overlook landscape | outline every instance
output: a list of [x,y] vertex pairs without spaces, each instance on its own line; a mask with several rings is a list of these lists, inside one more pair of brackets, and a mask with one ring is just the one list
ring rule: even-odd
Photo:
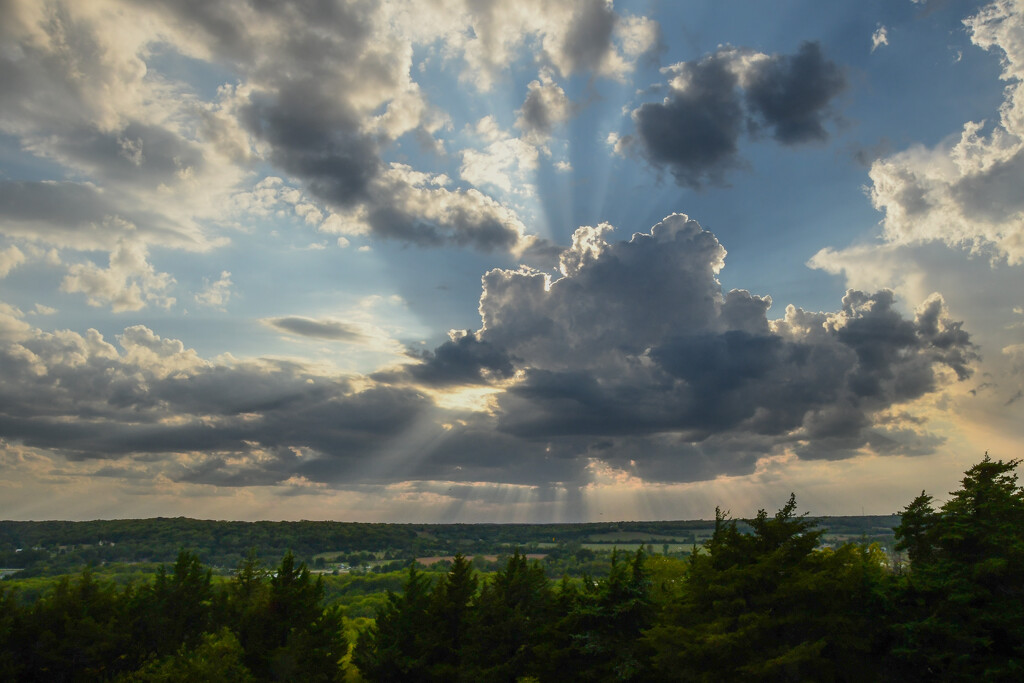
[[91,681],[1020,680],[1024,665],[1023,495],[1017,481],[1024,420],[1024,0],[687,0],[278,0],[4,0],[0,10],[0,680]]

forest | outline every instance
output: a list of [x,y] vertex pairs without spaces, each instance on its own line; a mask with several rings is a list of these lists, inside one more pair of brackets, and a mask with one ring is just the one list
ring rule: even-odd
[[[685,556],[653,551],[650,543],[609,555],[601,571],[552,579],[542,563],[515,549],[492,569],[462,554],[428,568],[414,561],[400,572],[343,576],[316,573],[288,550],[274,564],[249,551],[230,573],[217,573],[190,550],[181,550],[174,562],[122,584],[104,577],[99,567],[56,579],[43,593],[25,596],[16,580],[0,582],[0,680],[25,681],[913,681],[1018,681],[1024,677],[1024,493],[1014,472],[1020,461],[991,460],[986,454],[941,505],[925,492],[905,505],[893,533],[895,555],[866,539],[824,544],[826,529],[799,511],[793,496],[777,511],[740,521],[717,509],[708,537]],[[375,599],[360,612],[346,596],[361,592]]]

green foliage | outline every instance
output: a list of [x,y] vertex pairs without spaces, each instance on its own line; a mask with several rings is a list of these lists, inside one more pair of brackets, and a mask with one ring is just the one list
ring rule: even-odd
[[576,596],[564,624],[569,627],[571,646],[568,661],[578,673],[579,680],[604,681],[629,681],[642,679],[646,666],[642,652],[643,644],[640,639],[643,631],[651,626],[654,614],[644,552],[638,549],[630,562],[622,562],[613,554],[610,570],[606,578],[596,582],[585,581],[585,590]]
[[463,675],[467,680],[482,681],[511,681],[528,674],[534,662],[534,650],[545,638],[547,629],[553,621],[553,595],[544,570],[538,562],[530,562],[517,550],[507,561],[504,569],[496,574],[483,587],[477,599],[471,625],[473,636],[463,649]]
[[244,562],[233,582],[214,584],[210,573],[191,552],[181,552],[173,567],[160,567],[152,580],[120,591],[112,582],[97,580],[88,569],[76,579],[61,578],[45,595],[29,605],[22,605],[7,589],[0,592],[0,680],[23,681],[250,681],[333,681],[342,678],[341,661],[347,650],[340,610],[322,607],[323,584],[312,579],[306,567],[287,554],[274,574],[264,571],[254,555]]
[[[88,570],[74,577],[17,579],[0,585],[0,680],[25,681],[565,681],[965,681],[1014,681],[1024,679],[1024,494],[1013,472],[1018,463],[986,459],[966,472],[961,486],[939,509],[925,492],[909,503],[895,532],[898,549],[907,553],[910,565],[891,570],[880,546],[866,542],[821,548],[824,531],[814,520],[797,514],[793,496],[777,513],[743,521],[718,512],[709,537],[694,526],[685,529],[708,539],[685,560],[641,549],[629,556],[588,549],[576,531],[548,544],[553,557],[546,567],[517,551],[503,557],[494,575],[481,575],[463,554],[426,572],[414,563],[404,572],[316,577],[289,551],[269,569],[255,552],[238,555],[238,569],[229,580],[216,577],[195,552],[180,551],[175,562],[147,574],[147,568],[102,567],[107,576]],[[417,531],[417,549],[483,536],[467,526]],[[602,525],[592,532],[632,539],[659,526]],[[858,532],[867,540],[886,518],[864,518],[830,537]],[[557,566],[594,573],[553,583],[546,572]]]
[[804,517],[795,516],[796,500],[793,496],[772,518],[763,510],[749,523],[754,533],[741,534],[735,522],[717,510],[715,532],[702,551],[691,557],[686,581],[681,587],[679,598],[666,603],[656,625],[646,633],[645,642],[652,652],[652,666],[658,680],[874,680],[872,669],[864,665],[882,652],[877,618],[884,580],[883,557],[877,549],[845,546],[835,553],[815,550],[822,532]]
[[961,487],[938,511],[932,510],[930,497],[922,494],[905,509],[903,523],[895,530],[900,543],[910,553],[911,567],[900,595],[903,604],[895,628],[899,638],[896,650],[903,671],[948,680],[1020,680],[1024,675],[1024,494],[1013,471],[1021,461],[993,461],[987,456],[965,473]]
[[220,683],[252,683],[257,680],[246,667],[242,661],[243,651],[239,641],[231,631],[225,627],[214,633],[204,634],[199,645],[194,650],[183,645],[175,655],[151,662],[140,669],[119,679],[122,683],[179,683],[185,681],[216,681]]
[[413,563],[409,568],[407,580],[400,595],[389,591],[386,604],[378,614],[374,624],[359,634],[352,655],[352,661],[365,679],[372,681],[423,681],[430,680],[428,671],[430,644],[427,636],[433,626],[428,612],[431,598],[430,581]]

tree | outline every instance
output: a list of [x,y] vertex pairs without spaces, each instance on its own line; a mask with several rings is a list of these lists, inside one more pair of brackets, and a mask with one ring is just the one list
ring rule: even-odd
[[721,680],[761,680],[870,681],[878,678],[870,664],[882,653],[880,610],[884,572],[881,550],[847,545],[836,552],[815,550],[823,533],[803,516],[797,516],[794,496],[771,518],[763,509],[749,523],[754,533],[742,533],[736,522],[717,509],[715,531],[701,552],[693,553],[678,599],[670,599],[643,640],[651,652],[654,677],[658,680],[714,681]]
[[427,681],[431,679],[428,668],[431,645],[427,637],[433,627],[428,613],[431,599],[430,579],[422,574],[413,563],[409,568],[409,573],[400,595],[388,590],[386,603],[377,613],[375,623],[359,634],[352,655],[352,662],[364,678],[370,681]]
[[1024,491],[1018,485],[1014,471],[1021,461],[994,461],[986,454],[983,460],[966,471],[960,487],[937,512],[931,508],[931,498],[922,493],[904,511],[904,519],[895,531],[902,547],[909,551],[911,563],[901,596],[903,617],[895,624],[899,640],[896,653],[906,673],[947,680],[1020,680],[1024,673]]
[[454,558],[450,569],[434,588],[428,609],[428,617],[433,625],[428,635],[429,645],[429,665],[431,679],[439,681],[450,681],[456,679],[460,667],[463,644],[467,638],[472,607],[477,591],[478,583],[470,561],[459,552]]
[[256,676],[273,680],[330,681],[341,678],[340,662],[347,649],[343,633],[341,612],[335,608],[324,610],[322,604],[324,588],[320,577],[313,581],[305,563],[296,564],[294,556],[290,551],[284,555],[278,568],[271,576],[265,592],[257,583],[261,574],[253,556],[244,562],[233,589],[238,599],[250,601],[242,605],[248,621],[241,630],[249,641],[245,643],[246,662]]
[[617,552],[613,552],[609,575],[598,582],[586,581],[584,591],[576,602],[566,625],[573,643],[573,668],[580,680],[605,681],[626,681],[642,679],[646,668],[640,640],[643,631],[650,626],[653,613],[643,549],[638,549],[630,562],[621,562]]
[[544,571],[538,562],[531,563],[517,550],[508,559],[504,568],[485,584],[478,597],[471,627],[473,637],[465,644],[462,675],[465,680],[482,681],[512,681],[529,674],[534,663],[536,646],[543,642],[555,616],[552,611],[553,597]]
[[152,654],[162,657],[177,652],[183,645],[190,649],[197,647],[203,634],[211,630],[213,615],[213,592],[210,570],[205,568],[194,553],[182,550],[170,572],[161,564],[152,584],[140,588],[134,595],[129,608],[133,625],[136,657],[141,660]]
[[893,530],[896,540],[895,549],[900,550],[906,550],[911,563],[924,564],[932,559],[935,529],[939,516],[932,507],[932,498],[923,491],[901,513],[901,523]]
[[120,679],[124,683],[177,683],[183,681],[216,681],[220,683],[254,683],[256,680],[244,665],[242,658],[244,653],[238,639],[226,627],[215,633],[204,634],[199,645],[194,650],[183,646],[175,655],[151,662],[139,670]]
[[22,634],[23,656],[27,662],[19,680],[67,681],[104,679],[117,671],[127,640],[119,596],[115,588],[109,583],[96,581],[87,568],[74,583],[64,577],[53,591],[36,603],[22,625],[26,632]]

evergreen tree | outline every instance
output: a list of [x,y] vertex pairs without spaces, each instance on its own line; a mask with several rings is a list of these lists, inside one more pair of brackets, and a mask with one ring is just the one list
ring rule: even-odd
[[435,626],[430,619],[431,588],[429,578],[421,573],[414,562],[409,568],[409,573],[400,595],[388,590],[386,603],[378,612],[374,624],[359,634],[352,655],[352,662],[367,681],[395,682],[408,681],[412,683],[430,680],[429,664],[432,645],[429,635]]
[[467,638],[471,611],[478,585],[471,562],[460,553],[455,556],[451,567],[444,577],[435,585],[428,609],[428,619],[433,624],[428,636],[430,678],[437,681],[456,681],[461,661],[462,648]]
[[532,672],[535,661],[535,648],[544,641],[555,617],[552,610],[554,602],[551,590],[543,569],[538,562],[531,563],[517,549],[506,563],[505,567],[484,585],[478,598],[471,629],[472,635],[464,648],[462,675],[464,680],[479,681],[513,681]]
[[587,588],[576,602],[568,621],[575,656],[573,666],[579,680],[606,681],[629,681],[642,679],[646,668],[644,658],[640,651],[642,631],[650,626],[653,613],[649,592],[649,584],[644,567],[645,553],[639,548],[630,562],[622,562],[614,552],[608,577],[595,583],[587,582]]
[[884,648],[879,635],[885,560],[877,548],[846,547],[835,553],[815,550],[823,532],[803,517],[795,516],[796,504],[793,496],[772,518],[762,510],[749,523],[754,533],[742,533],[735,522],[716,509],[716,530],[701,552],[693,554],[679,600],[670,601],[644,639],[652,654],[652,665],[656,680],[717,681],[722,680],[877,681],[877,672],[869,665]]
[[198,647],[192,649],[182,646],[178,653],[150,663],[138,670],[119,679],[119,683],[180,683],[186,681],[207,681],[221,683],[255,683],[256,680],[245,666],[242,660],[244,652],[237,638],[226,627],[215,633],[204,634]]
[[1018,485],[1014,470],[1021,461],[992,461],[986,453],[983,460],[966,471],[961,488],[936,512],[930,507],[931,498],[922,494],[905,509],[903,521],[895,531],[902,547],[910,551],[911,564],[902,595],[901,617],[896,628],[899,638],[898,654],[905,676],[923,679],[959,681],[966,680],[1016,681],[1024,677],[1024,491]]
[[161,657],[177,652],[183,645],[191,649],[199,644],[202,634],[210,632],[213,622],[213,589],[210,569],[204,568],[196,554],[182,550],[171,571],[161,564],[152,584],[143,587],[134,593],[129,606],[130,618],[133,625],[134,660],[142,662],[150,655]]
[[[321,578],[313,580],[305,564],[296,564],[294,556],[289,550],[283,557],[280,565],[270,579],[264,602],[256,603],[258,611],[252,613],[251,633],[257,634],[250,646],[260,650],[247,649],[246,656],[252,671],[259,677],[282,681],[331,681],[341,677],[340,661],[346,651],[340,611],[336,609],[323,609],[323,586]],[[253,593],[262,599],[263,595],[253,584],[254,574],[250,573],[240,579],[236,589],[240,594]],[[257,568],[249,568],[248,572],[258,572]]]
[[62,682],[100,680],[116,672],[127,643],[119,595],[113,585],[96,581],[87,568],[75,582],[63,578],[52,592],[36,603],[24,623],[26,632],[22,641],[24,664],[23,671],[17,680]]

